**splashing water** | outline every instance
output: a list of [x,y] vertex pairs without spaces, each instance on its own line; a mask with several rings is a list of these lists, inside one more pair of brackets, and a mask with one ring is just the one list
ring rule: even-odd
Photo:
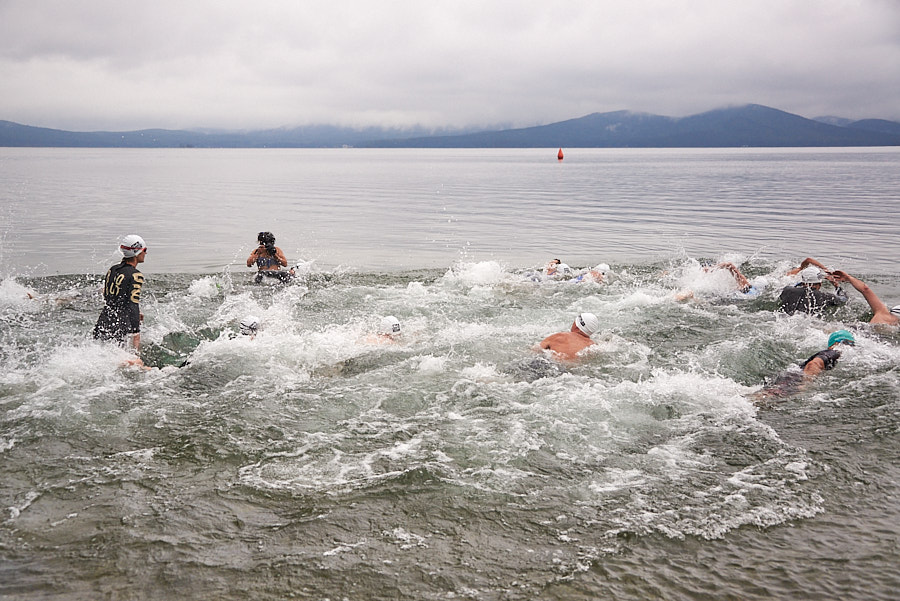
[[[0,282],[3,494],[2,546],[15,583],[7,592],[47,586],[57,594],[129,596],[134,590],[229,597],[242,590],[410,598],[468,595],[502,598],[566,598],[564,583],[575,581],[595,594],[610,590],[594,572],[624,564],[649,541],[676,554],[693,539],[728,556],[751,557],[744,540],[760,545],[760,529],[816,521],[846,500],[846,482],[865,478],[846,456],[836,459],[821,449],[837,448],[850,457],[859,442],[896,454],[876,441],[897,433],[898,351],[896,334],[859,325],[867,308],[858,296],[825,320],[775,314],[777,293],[785,281],[783,263],[750,262],[749,277],[764,293],[753,299],[735,298],[733,281],[703,269],[694,259],[676,258],[666,264],[621,264],[605,284],[539,279],[495,261],[456,263],[450,269],[387,274],[308,269],[295,286],[253,286],[248,275],[154,275],[144,304],[143,357],[153,371],[121,368],[125,352],[88,338],[100,301],[94,282],[68,276]],[[823,347],[830,330],[852,327],[859,343],[836,367],[798,395],[762,411],[748,397],[779,372]],[[537,355],[532,346],[550,333],[566,330],[580,311],[594,312],[602,322],[594,344],[576,364],[559,364]],[[749,574],[718,564],[709,577],[734,595],[750,586]],[[390,344],[373,343],[370,335],[387,314],[399,317],[403,334]],[[239,319],[252,312],[263,324],[254,339],[237,334]],[[649,566],[636,574],[681,586],[676,569],[658,577]],[[870,475],[870,486],[887,485],[880,475]],[[688,300],[676,300],[685,287],[694,291]]]

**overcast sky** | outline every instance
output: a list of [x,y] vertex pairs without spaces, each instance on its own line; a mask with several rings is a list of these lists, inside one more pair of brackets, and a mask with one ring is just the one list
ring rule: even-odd
[[528,126],[621,109],[679,116],[737,104],[758,103],[806,116],[900,119],[900,0],[406,0],[171,0],[0,0],[0,118],[30,125],[83,131],[198,127],[252,129],[322,123],[341,125]]

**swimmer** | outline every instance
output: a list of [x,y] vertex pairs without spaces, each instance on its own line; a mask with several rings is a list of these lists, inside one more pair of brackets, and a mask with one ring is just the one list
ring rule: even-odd
[[240,334],[244,336],[249,336],[250,340],[254,340],[259,329],[260,322],[256,316],[248,315],[241,320],[239,327]]
[[288,266],[288,262],[282,250],[275,246],[275,236],[270,232],[259,232],[258,237],[259,246],[251,253],[246,262],[248,267],[252,267],[255,263],[258,269],[257,275],[254,281],[260,283],[264,282],[264,277],[275,278],[282,282],[286,282],[293,277],[293,270],[285,271],[280,268]]
[[577,315],[569,331],[550,335],[536,345],[535,350],[547,350],[552,351],[554,357],[566,361],[573,361],[577,359],[580,352],[586,348],[595,344],[590,336],[599,329],[600,323],[598,318],[592,313],[582,313]]
[[551,260],[546,267],[543,274],[548,277],[554,277],[566,275],[571,273],[571,266],[561,262],[560,259],[556,258]]
[[[810,265],[799,271],[801,282],[795,285],[786,286],[782,291],[779,297],[780,310],[791,316],[798,311],[813,315],[822,315],[826,308],[843,305],[849,299],[840,286],[840,282],[829,272],[820,271],[820,263],[815,262],[815,266]],[[821,291],[823,279],[826,279],[835,286],[834,294]],[[803,262],[812,260],[807,259]]]
[[[250,341],[254,340],[260,328],[260,319],[253,315],[246,315],[239,323],[239,336],[230,331],[227,335],[227,340],[234,340],[240,337],[248,336]],[[187,358],[180,363],[177,367],[182,368],[189,366],[191,364],[193,352]]]
[[549,261],[549,262],[545,268],[544,273],[547,276],[552,276],[557,275],[558,267],[561,263],[560,259],[556,258]]
[[838,330],[830,335],[828,341],[828,349],[820,351],[805,361],[801,366],[804,374],[808,379],[818,375],[823,371],[832,369],[841,355],[841,351],[833,348],[840,344],[851,346],[855,346],[855,340],[852,334],[846,330]]
[[573,281],[603,283],[608,275],[610,268],[608,264],[602,263],[583,274],[580,275],[573,279]]
[[734,264],[730,262],[721,262],[716,265],[716,269],[725,269],[731,272],[736,281],[740,293],[745,294],[750,294],[754,288],[746,276],[744,276]]
[[391,315],[383,317],[376,332],[367,336],[366,343],[373,344],[397,344],[401,333],[401,325],[398,319]]
[[765,404],[769,399],[789,396],[801,391],[809,382],[824,371],[833,369],[841,355],[841,350],[835,347],[839,345],[855,346],[855,340],[852,334],[846,330],[838,330],[830,335],[828,339],[828,348],[818,352],[799,365],[799,370],[794,369],[778,377],[775,382],[752,395],[753,400],[759,404]]
[[65,295],[39,294],[26,291],[27,299],[34,300],[48,304],[52,303],[59,307],[65,307],[71,304],[81,297],[80,291],[75,290],[71,294]]
[[93,338],[98,340],[115,341],[129,349],[138,357],[127,362],[128,365],[144,366],[139,357],[140,351],[140,328],[143,316],[140,310],[140,299],[144,278],[142,273],[137,269],[137,265],[145,261],[147,247],[143,239],[136,235],[127,235],[118,248],[124,257],[121,262],[109,268],[104,281],[103,294],[105,304],[92,332]]
[[[703,267],[703,272],[708,273],[714,270],[720,269],[729,271],[734,278],[737,285],[737,293],[740,298],[753,298],[759,295],[759,290],[751,284],[748,278],[741,273],[737,266],[730,262],[721,262],[713,266],[709,266]],[[683,290],[675,295],[676,301],[682,301],[695,298],[694,290]]]
[[853,287],[863,295],[873,312],[873,316],[868,323],[877,324],[896,325],[900,324],[900,305],[889,308],[865,283],[843,271],[833,271],[832,274],[837,281],[850,283]]

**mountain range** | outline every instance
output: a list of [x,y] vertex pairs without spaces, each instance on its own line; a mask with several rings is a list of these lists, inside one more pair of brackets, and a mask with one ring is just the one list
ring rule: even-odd
[[154,129],[122,132],[76,132],[28,126],[0,120],[0,147],[88,147],[151,148],[195,147],[202,148],[318,148],[341,147],[392,148],[501,148],[588,147],[611,148],[733,147],[801,147],[900,146],[900,122],[872,119],[854,121],[837,117],[807,118],[762,105],[748,105],[719,109],[679,118],[626,111],[595,113],[578,118],[535,127],[484,131],[442,130],[437,131],[420,128],[346,128],[323,125],[251,131],[177,130]]

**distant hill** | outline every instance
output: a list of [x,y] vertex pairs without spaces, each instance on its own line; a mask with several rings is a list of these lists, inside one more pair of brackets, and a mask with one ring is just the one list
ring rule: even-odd
[[884,133],[894,135],[900,135],[900,123],[892,121],[877,119],[866,119],[849,123],[846,127],[868,131]]
[[681,118],[675,118],[624,111],[591,114],[580,118],[537,127],[475,133],[463,135],[374,142],[367,146],[383,147],[620,147],[664,148],[669,147],[790,147],[892,146],[900,145],[900,134],[891,131],[884,123],[900,127],[900,123],[879,120],[880,127],[843,127],[820,122],[768,107],[752,104],[740,107],[721,109]]
[[624,111],[591,114],[583,117],[536,127],[473,132],[459,130],[438,132],[415,128],[404,129],[368,128],[360,129],[319,126],[240,132],[227,132],[154,129],[128,132],[74,132],[34,127],[0,120],[0,146],[125,147],[290,148],[362,147],[377,148],[485,148],[592,147],[607,148],[738,147],[797,147],[900,146],[900,122],[875,119],[851,121],[835,117],[824,117],[814,120],[761,105],[750,104],[745,106],[720,109],[680,118]]
[[846,126],[853,122],[853,120],[845,118],[834,116],[821,116],[819,117],[814,117],[813,120],[831,125],[842,126],[840,127]]
[[0,146],[37,147],[185,148],[197,147],[214,148],[320,148],[354,146],[377,139],[387,140],[445,133],[465,133],[466,129],[438,132],[422,128],[362,128],[358,129],[321,125],[240,132],[216,131],[168,130],[157,129],[121,132],[75,132],[29,126],[7,121],[0,121]]

